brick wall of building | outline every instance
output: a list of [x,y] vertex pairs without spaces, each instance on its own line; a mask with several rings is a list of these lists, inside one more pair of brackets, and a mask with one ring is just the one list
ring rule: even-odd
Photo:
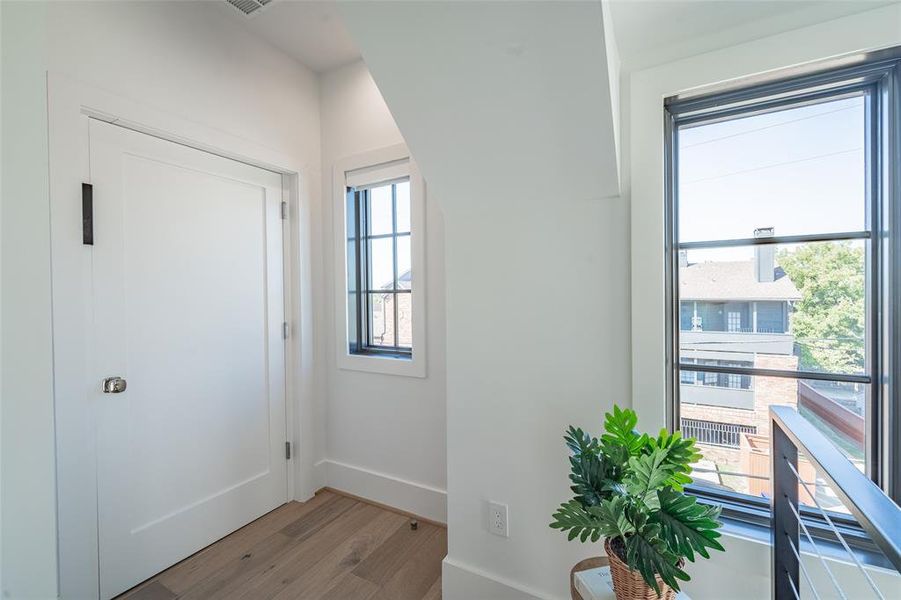
[[[692,419],[756,427],[756,434],[768,438],[770,431],[768,411],[771,405],[789,405],[797,408],[798,398],[798,381],[794,379],[773,377],[755,377],[752,384],[754,399],[754,409],[745,409],[696,404],[681,404],[680,409],[681,418]],[[706,460],[714,463],[719,470],[733,472],[746,472],[748,457],[742,455],[749,450],[706,444],[698,444]],[[762,369],[797,370],[798,358],[790,355],[771,355],[759,354],[755,356],[754,367]],[[720,477],[722,483],[740,492],[753,493],[746,477],[724,475]]]

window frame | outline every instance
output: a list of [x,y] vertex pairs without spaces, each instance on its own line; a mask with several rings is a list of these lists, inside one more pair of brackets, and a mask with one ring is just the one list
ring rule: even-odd
[[[664,99],[665,286],[666,422],[671,431],[679,421],[679,394],[682,366],[676,363],[680,350],[679,251],[693,248],[864,239],[872,265],[868,265],[869,337],[867,341],[871,363],[866,366],[867,375],[842,375],[797,371],[788,373],[762,369],[713,368],[715,372],[870,383],[871,392],[867,408],[867,460],[873,481],[897,501],[901,498],[901,410],[898,381],[901,374],[901,352],[893,351],[901,341],[901,277],[891,275],[901,272],[901,191],[897,166],[901,153],[901,47],[875,52],[851,66],[830,61],[792,73],[787,71],[746,80],[738,86],[719,87]],[[699,242],[678,243],[678,176],[677,136],[679,126],[731,117],[863,91],[867,94],[868,160],[873,164],[867,210],[867,231]],[[702,500],[722,505],[726,517],[745,523],[769,525],[767,500],[691,486],[690,490]],[[801,509],[811,528],[825,539],[831,538],[828,527],[822,525],[817,510]],[[853,537],[860,532],[852,519],[832,518]]]
[[[426,231],[425,184],[415,162],[404,143],[356,155],[337,161],[332,170],[332,212],[334,247],[334,315],[336,362],[339,369],[421,378],[427,377],[426,360],[426,260],[425,245]],[[348,322],[353,291],[348,287],[348,238],[347,221],[348,183],[351,178],[357,188],[410,179],[410,219],[411,271],[415,274],[411,281],[410,289],[401,292],[410,295],[412,315],[412,344],[411,349],[375,347],[367,344],[359,351],[353,351],[351,336],[355,335]],[[392,200],[392,233],[396,233],[396,211]],[[389,179],[379,176],[379,170],[392,173]],[[358,312],[358,316],[368,320],[368,310]],[[393,244],[396,262],[396,240]],[[361,267],[358,255],[356,267]],[[395,273],[394,286],[398,283]]]
[[[349,242],[353,241],[356,252],[354,263],[357,292],[348,292],[348,303],[351,294],[355,294],[356,327],[348,334],[349,353],[356,355],[380,355],[388,357],[408,359],[412,357],[413,347],[400,345],[399,332],[399,296],[408,294],[412,296],[412,289],[398,288],[399,275],[397,246],[399,238],[408,238],[412,241],[412,222],[410,231],[397,232],[397,184],[411,181],[406,178],[384,182],[384,187],[391,186],[391,233],[374,234],[370,231],[371,223],[370,217],[371,205],[370,188],[357,189],[345,187],[348,202],[353,202],[355,206],[355,230],[352,236],[345,232],[345,239]],[[391,238],[392,244],[392,289],[374,289],[370,283],[372,270],[370,251],[372,240]],[[374,344],[372,296],[380,294],[393,297],[393,345]]]

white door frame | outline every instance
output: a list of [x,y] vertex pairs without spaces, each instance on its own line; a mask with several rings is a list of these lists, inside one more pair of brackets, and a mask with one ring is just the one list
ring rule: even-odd
[[62,598],[95,598],[99,596],[98,532],[94,413],[84,378],[91,358],[90,338],[84,326],[91,309],[91,253],[81,240],[81,183],[91,181],[88,141],[88,125],[90,117],[281,174],[284,200],[288,205],[288,219],[284,229],[285,307],[291,332],[286,347],[286,409],[287,435],[293,450],[288,469],[288,497],[304,501],[313,495],[312,416],[312,341],[310,235],[310,206],[316,172],[298,159],[224,132],[134,102],[52,72],[48,76],[48,105],[52,298],[57,501],[57,523],[59,592]]

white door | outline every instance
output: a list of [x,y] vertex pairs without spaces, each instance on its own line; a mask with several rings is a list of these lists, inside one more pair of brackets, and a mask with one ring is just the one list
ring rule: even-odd
[[[94,227],[92,294],[93,314],[86,316],[92,337],[89,389],[97,390],[97,447],[101,597],[108,598],[131,587],[287,501],[283,278],[282,259],[281,176],[277,174],[99,121],[90,120],[90,150]],[[122,393],[101,393],[101,378],[122,376],[128,385]]]

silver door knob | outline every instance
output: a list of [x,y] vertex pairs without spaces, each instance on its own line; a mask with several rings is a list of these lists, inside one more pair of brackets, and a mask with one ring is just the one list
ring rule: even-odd
[[115,377],[104,378],[102,381],[102,389],[103,393],[121,393],[125,391],[127,386],[127,381],[123,378],[117,376]]

